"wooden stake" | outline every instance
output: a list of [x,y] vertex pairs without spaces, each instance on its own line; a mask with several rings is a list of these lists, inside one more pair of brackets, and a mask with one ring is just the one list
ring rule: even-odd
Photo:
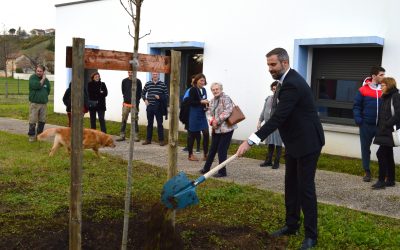
[[179,121],[178,117],[179,103],[179,87],[180,79],[181,57],[181,52],[172,50],[171,55],[172,59],[170,83],[169,116],[169,140],[168,157],[169,161],[168,168],[168,180],[177,174],[177,157],[178,141]]
[[81,231],[82,215],[81,211],[82,197],[82,169],[83,147],[82,143],[83,137],[83,118],[82,114],[84,98],[83,99],[84,87],[84,58],[85,40],[81,38],[73,38],[72,65],[71,103],[72,113],[71,138],[71,168],[70,203],[69,235],[69,250],[81,250]]
[[[178,148],[179,116],[179,91],[180,79],[181,57],[181,52],[172,50],[171,53],[171,65],[170,88],[169,111],[169,123],[168,158],[168,180],[177,174],[177,164]],[[171,220],[173,227],[175,227],[175,219],[176,215],[175,210],[166,212],[165,217]]]

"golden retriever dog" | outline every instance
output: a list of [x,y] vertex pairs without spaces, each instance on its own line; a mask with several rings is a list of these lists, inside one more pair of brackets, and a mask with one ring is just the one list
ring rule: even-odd
[[[106,147],[110,147],[114,148],[116,146],[111,136],[100,131],[92,129],[86,129],[86,127],[83,131],[83,149],[92,149],[96,154],[99,158],[99,148]],[[71,153],[71,130],[68,126],[63,128],[50,128],[45,130],[37,136],[38,140],[44,140],[51,136],[55,136],[52,148],[48,156],[53,156],[58,149],[62,146],[66,147],[69,154]]]

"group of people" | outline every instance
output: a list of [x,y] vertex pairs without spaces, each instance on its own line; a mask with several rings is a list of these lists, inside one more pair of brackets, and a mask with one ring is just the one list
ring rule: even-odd
[[395,186],[395,165],[393,152],[394,142],[392,136],[393,128],[400,128],[400,95],[396,85],[395,79],[391,77],[385,77],[385,68],[378,66],[371,67],[370,76],[365,79],[362,86],[356,94],[354,101],[353,111],[355,122],[359,127],[362,163],[365,174],[362,181],[371,182],[370,157],[371,152],[370,148],[372,143],[380,145],[376,154],[378,159],[379,171],[378,181],[372,185],[372,189],[383,189],[387,187]]
[[[90,125],[92,129],[96,129],[96,114],[98,117],[101,131],[107,134],[105,118],[106,104],[106,97],[108,93],[107,87],[105,83],[101,81],[100,75],[98,72],[94,72],[91,76],[91,81],[87,83],[84,83],[83,94],[83,100],[84,98],[83,106],[82,115],[89,112],[90,116]],[[66,107],[66,109],[68,120],[68,127],[71,127],[72,117],[72,102],[71,98],[72,86],[72,82],[70,82],[68,87],[65,92],[63,98],[63,102]]]
[[[122,80],[121,86],[121,90],[123,98],[122,107],[122,117],[121,122],[120,135],[117,141],[122,141],[126,140],[126,129],[128,118],[132,108],[134,111],[134,141],[139,142],[140,140],[138,135],[139,131],[138,119],[140,99],[143,99],[147,107],[146,110],[148,122],[146,139],[142,144],[144,145],[151,144],[154,119],[155,116],[157,122],[158,136],[160,146],[164,146],[166,144],[164,140],[163,116],[167,114],[168,91],[166,86],[163,82],[159,80],[159,73],[152,73],[152,80],[147,82],[143,89],[142,86],[141,80],[136,78],[136,89],[135,104],[132,104],[132,92],[133,72],[128,70],[128,77]],[[106,102],[105,100],[108,93],[107,87],[105,83],[101,81],[99,72],[96,72],[91,75],[91,80],[84,89],[87,90],[87,102],[85,102],[85,106],[87,106],[89,111],[91,128],[96,130],[96,114],[97,114],[102,132],[106,133],[106,128],[104,116],[106,109]],[[68,97],[64,96],[63,100],[65,99],[70,100],[70,96]],[[67,108],[67,113],[70,109],[65,101]]]
[[[223,84],[216,82],[212,83],[210,87],[213,97],[209,102],[205,88],[207,84],[205,75],[201,73],[192,76],[191,86],[185,92],[182,99],[180,115],[180,119],[188,132],[187,148],[189,161],[197,161],[199,160],[193,153],[194,140],[200,141],[201,133],[203,136],[203,159],[205,162],[204,166],[199,172],[203,174],[209,171],[214,159],[217,154],[219,163],[223,162],[227,159],[227,155],[233,133],[237,126],[228,124],[226,119],[231,115],[233,108],[233,102],[231,98],[223,92]],[[226,166],[215,173],[214,177],[223,177],[227,176]],[[211,144],[209,149],[209,125],[212,129],[211,138]]]
[[[162,116],[167,114],[167,109],[168,91],[166,86],[163,82],[159,80],[159,73],[152,73],[152,80],[146,83],[143,89],[140,79],[136,79],[136,103],[131,105],[132,89],[132,71],[128,71],[128,77],[122,80],[121,89],[123,98],[122,109],[122,119],[121,123],[120,136],[116,141],[124,141],[126,138],[126,127],[128,118],[133,106],[135,115],[135,128],[134,139],[136,142],[140,141],[138,134],[139,132],[138,119],[140,99],[143,99],[147,107],[146,111],[148,120],[146,140],[141,144],[146,145],[151,143],[154,117],[156,117],[157,122],[159,142],[161,146],[165,145],[163,128],[162,123]],[[28,131],[29,141],[33,142],[37,140],[37,135],[43,132],[47,117],[47,107],[48,99],[51,89],[51,85],[45,74],[45,67],[39,64],[35,70],[35,74],[31,75],[29,81],[29,99],[30,103],[29,110],[29,126]],[[106,104],[106,98],[108,94],[108,90],[106,84],[101,81],[99,72],[94,72],[91,76],[89,82],[84,84],[84,90],[83,95],[84,99],[82,115],[89,112],[90,116],[90,125],[91,129],[96,129],[97,117],[100,124],[101,132],[107,133],[105,118]],[[71,95],[72,81],[65,92],[63,98],[63,103],[65,104],[68,118],[68,126],[71,127],[71,113],[72,109],[71,100]]]
[[[288,52],[282,48],[276,48],[265,54],[270,75],[276,80],[270,85],[273,95],[266,98],[264,106],[257,124],[257,131],[249,136],[239,147],[236,153],[240,157],[253,146],[268,138],[266,143],[269,149],[266,159],[261,165],[278,168],[282,145],[285,144],[285,196],[286,214],[285,225],[270,235],[274,237],[297,234],[300,226],[300,210],[304,215],[305,238],[300,249],[309,249],[317,245],[317,200],[315,186],[315,176],[318,159],[325,143],[324,132],[317,111],[311,88],[300,74],[290,67]],[[393,126],[400,127],[400,97],[394,78],[385,77],[385,70],[381,67],[372,67],[371,75],[360,89],[355,98],[354,109],[354,116],[356,123],[360,128],[360,136],[363,166],[365,170],[364,181],[371,181],[371,174],[369,169],[370,147],[372,142],[379,145],[377,155],[379,162],[379,181],[372,186],[378,189],[395,185],[393,149],[394,143],[392,138]],[[188,132],[188,161],[199,161],[193,154],[193,143],[203,133],[203,150],[205,163],[200,173],[208,172],[217,153],[219,162],[225,161],[233,133],[238,125],[231,125],[226,121],[232,112],[234,105],[232,99],[224,93],[222,84],[217,82],[211,84],[212,99],[208,102],[205,87],[207,83],[205,74],[198,74],[192,77],[192,85],[186,92],[182,101],[180,118]],[[152,73],[152,80],[146,83],[142,92],[141,83],[137,78],[137,93],[135,106],[136,118],[140,99],[145,101],[148,122],[146,139],[143,144],[151,144],[154,119],[156,117],[159,142],[161,146],[165,145],[162,122],[167,109],[168,93],[166,85],[159,79],[159,73]],[[30,80],[30,101],[29,132],[30,140],[42,131],[45,123],[47,97],[50,92],[50,85],[44,74],[44,68],[39,65]],[[101,82],[99,73],[96,72],[88,84],[86,101],[91,117],[91,127],[95,129],[96,113],[99,117],[101,129],[105,133],[104,113],[106,109],[105,100],[108,92],[105,83]],[[122,82],[123,103],[121,131],[119,140],[125,140],[125,131],[127,119],[131,108],[131,93],[132,75],[129,71],[129,77]],[[226,168],[222,168],[215,176],[222,177],[227,175]],[[212,129],[210,149],[208,151],[209,137],[209,125]],[[272,156],[275,149],[276,157],[272,163]],[[39,126],[35,132],[37,122]]]
[[[204,166],[199,172],[203,174],[209,171],[216,154],[218,153],[219,164],[227,159],[227,154],[232,137],[237,125],[229,125],[226,121],[231,114],[234,106],[232,99],[223,92],[223,85],[220,83],[213,83],[210,88],[213,95],[211,101],[207,101],[207,93],[204,87],[207,83],[205,75],[200,73],[191,77],[191,85],[185,92],[182,99],[180,115],[180,119],[184,125],[188,133],[187,146],[184,151],[188,151],[188,161],[200,161],[193,153],[194,142],[200,143],[201,135],[203,135],[203,159],[205,162]],[[270,166],[274,169],[278,169],[282,148],[282,141],[278,129],[265,140],[268,147],[268,152],[266,155],[266,160],[259,165],[262,167]],[[266,100],[257,125],[258,130],[263,122],[267,122],[271,116],[272,112],[272,102],[273,96],[268,96]],[[227,176],[226,167],[224,167],[213,177],[223,177]],[[271,89],[273,93],[275,92],[278,82],[276,81],[271,84]],[[210,152],[209,150],[209,125],[212,129]],[[276,151],[275,161],[272,164],[273,152]]]

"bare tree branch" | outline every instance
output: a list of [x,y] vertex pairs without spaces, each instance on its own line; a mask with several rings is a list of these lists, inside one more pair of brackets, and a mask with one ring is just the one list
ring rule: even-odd
[[[132,17],[132,21],[134,25],[134,27],[136,27],[135,22],[136,16],[133,14],[135,13],[133,9],[132,4],[132,2],[134,1],[130,0],[130,5],[129,3],[130,8],[130,12]],[[133,3],[136,5],[136,2]]]
[[128,15],[132,17],[133,20],[134,18],[134,16],[132,11],[132,7],[130,4],[131,10],[131,11],[130,13],[126,6],[122,3],[122,0],[120,0],[120,3],[128,14]]
[[131,34],[130,30],[130,26],[128,24],[128,33],[134,40],[135,37]]
[[139,36],[139,40],[145,37],[146,36],[151,34],[151,30],[150,29],[149,33],[146,34],[140,37]]

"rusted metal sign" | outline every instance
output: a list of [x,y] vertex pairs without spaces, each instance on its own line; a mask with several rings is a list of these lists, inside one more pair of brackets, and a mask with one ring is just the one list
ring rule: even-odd
[[[132,70],[132,66],[130,63],[133,57],[133,53],[117,51],[95,49],[85,48],[84,59],[84,65],[85,69],[97,69],[116,70],[120,70],[127,71]],[[168,56],[154,55],[142,54],[138,54],[138,58],[139,64],[138,71],[147,72],[170,73],[171,69],[171,58]],[[72,68],[72,47],[66,47],[66,68]]]

